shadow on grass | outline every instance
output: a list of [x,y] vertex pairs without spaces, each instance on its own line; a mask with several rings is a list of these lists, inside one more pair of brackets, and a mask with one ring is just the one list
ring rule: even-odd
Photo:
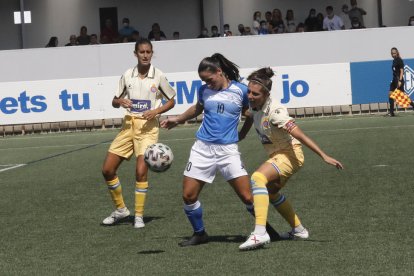
[[138,254],[145,254],[149,255],[152,254],[158,254],[166,252],[163,250],[142,250],[144,251],[139,251]]
[[[99,225],[106,227],[116,226],[123,225],[129,225],[134,223],[134,216],[129,216],[127,217],[122,219],[111,225],[106,225],[102,223]],[[157,220],[165,218],[163,217],[155,217],[147,216],[149,217],[144,217],[144,222],[145,224],[149,223],[154,220]]]

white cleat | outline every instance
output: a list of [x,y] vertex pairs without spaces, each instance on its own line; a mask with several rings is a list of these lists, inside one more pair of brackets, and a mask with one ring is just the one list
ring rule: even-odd
[[111,215],[104,219],[102,223],[104,225],[113,225],[117,223],[119,221],[129,216],[130,215],[130,211],[125,207],[124,208],[118,209],[111,213]]
[[145,226],[145,224],[142,216],[135,216],[134,227],[135,228],[139,229],[140,228],[144,228]]
[[309,233],[307,229],[305,227],[302,231],[298,231],[294,229],[293,229],[290,231],[285,233],[281,233],[280,235],[280,239],[285,240],[293,240],[308,239],[309,237]]
[[249,250],[258,248],[262,247],[266,244],[270,243],[270,237],[266,231],[265,234],[261,235],[255,234],[256,233],[251,233],[251,234],[245,242],[239,246],[239,249],[242,250]]

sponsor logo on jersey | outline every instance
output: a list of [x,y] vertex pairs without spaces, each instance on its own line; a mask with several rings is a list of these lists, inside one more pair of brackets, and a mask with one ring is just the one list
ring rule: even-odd
[[149,100],[140,100],[132,99],[132,106],[130,109],[131,112],[136,113],[140,113],[151,109],[151,101]]

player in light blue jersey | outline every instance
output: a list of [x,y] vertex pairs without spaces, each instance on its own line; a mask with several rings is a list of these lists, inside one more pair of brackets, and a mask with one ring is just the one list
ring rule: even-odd
[[[204,111],[203,121],[196,135],[197,140],[192,147],[188,163],[184,171],[183,190],[184,210],[193,228],[194,233],[191,238],[180,243],[181,246],[187,246],[196,245],[208,242],[208,238],[202,218],[202,207],[198,197],[205,183],[212,183],[215,177],[216,172],[219,171],[232,187],[249,210],[253,211],[253,198],[250,187],[250,180],[241,160],[237,144],[239,140],[238,131],[238,125],[240,118],[248,109],[247,87],[239,82],[240,77],[238,67],[222,55],[217,53],[209,57],[204,58],[200,63],[198,70],[199,76],[206,84],[199,89],[198,96],[198,102],[182,114],[176,117],[171,117],[161,122],[161,127],[171,129],[175,126],[199,115]],[[259,221],[264,221],[264,225],[258,224],[258,218],[264,209],[267,211],[268,206],[261,206],[255,203],[256,221],[255,233],[257,234],[255,243],[249,249],[260,247],[271,241],[266,229],[266,217],[259,218]],[[247,119],[244,124],[242,130],[251,126],[253,120]]]

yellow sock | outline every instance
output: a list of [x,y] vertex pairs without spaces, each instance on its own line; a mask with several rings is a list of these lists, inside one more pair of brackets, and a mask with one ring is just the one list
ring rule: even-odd
[[113,202],[117,209],[126,207],[125,206],[125,205],[122,194],[122,189],[121,184],[118,177],[114,178],[116,179],[110,181],[106,181],[107,186]]
[[268,191],[267,190],[266,185],[268,181],[265,175],[259,172],[254,172],[251,178],[251,185],[254,201],[254,208],[256,220],[256,225],[266,225],[268,209],[269,201]]
[[279,193],[275,193],[277,194],[269,194],[270,202],[276,209],[279,213],[290,225],[293,228],[298,226],[302,224],[300,220],[296,214],[292,206],[285,196]]
[[148,188],[148,182],[136,182],[135,188],[136,186],[135,193],[135,216],[143,216],[144,211],[144,207],[145,203],[146,195]]

